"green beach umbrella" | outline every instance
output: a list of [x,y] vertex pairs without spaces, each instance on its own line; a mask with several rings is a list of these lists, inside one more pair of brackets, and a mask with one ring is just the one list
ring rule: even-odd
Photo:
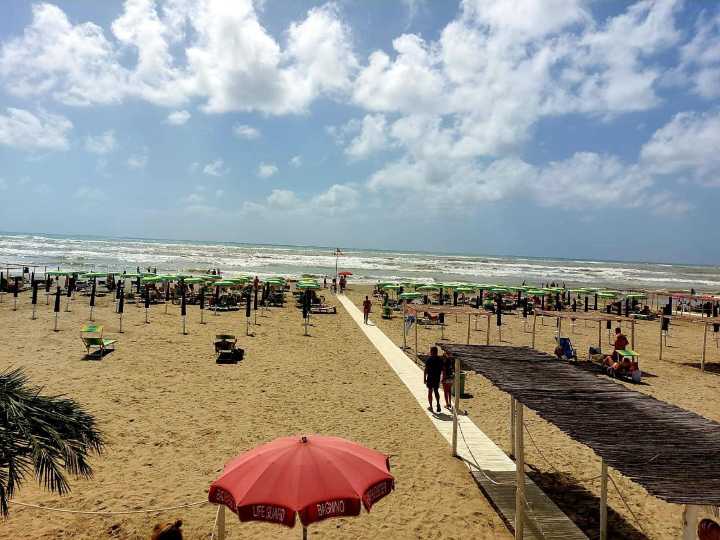
[[472,293],[476,291],[477,290],[473,287],[467,286],[460,286],[453,289],[457,292],[460,293]]
[[399,295],[400,300],[409,300],[422,298],[424,296],[420,293],[414,292],[404,292]]
[[81,275],[80,277],[84,279],[89,279],[101,277],[107,277],[108,273],[106,272],[89,272]]
[[71,275],[75,272],[63,270],[56,270],[54,271],[48,271],[47,274],[49,276],[66,276]]
[[615,292],[611,291],[602,291],[597,293],[597,297],[604,298],[613,299],[615,298],[619,295]]
[[301,289],[317,289],[320,287],[318,283],[312,282],[298,282],[296,286],[296,288]]
[[648,297],[645,294],[641,293],[630,293],[625,295],[625,297],[629,299],[644,299]]
[[426,292],[435,291],[439,291],[440,289],[438,286],[434,285],[427,284],[425,285],[421,285],[417,287],[416,288],[417,291],[428,291]]
[[162,279],[157,276],[151,275],[147,275],[141,278],[141,283],[155,283],[163,281]]
[[549,293],[547,291],[540,289],[530,289],[526,291],[528,295],[537,296],[545,296]]
[[219,280],[217,281],[216,281],[212,284],[213,286],[228,287],[236,286],[239,285],[235,282],[230,280]]
[[141,276],[137,273],[122,273],[124,274],[120,274],[120,277],[124,279],[135,279]]
[[511,291],[507,288],[503,287],[494,287],[490,289],[490,291],[495,293],[499,293],[501,294],[510,292]]
[[204,279],[200,277],[189,277],[191,278],[184,279],[184,283],[189,284],[196,284],[205,283],[205,279]]

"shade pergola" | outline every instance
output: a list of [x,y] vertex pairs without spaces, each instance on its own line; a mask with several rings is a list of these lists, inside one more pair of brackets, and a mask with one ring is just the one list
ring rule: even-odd
[[[576,441],[589,447],[602,459],[601,476],[600,537],[607,538],[607,465],[611,466],[623,475],[640,485],[652,495],[670,503],[685,505],[683,538],[695,538],[698,505],[720,506],[720,424],[688,411],[556,360],[553,356],[525,347],[440,344],[441,348],[454,356],[462,369],[471,370],[487,379],[499,389],[509,394],[513,401],[511,424],[514,428],[513,446],[517,465],[518,515],[522,531],[524,478],[520,465],[524,463],[522,407],[528,407]],[[637,429],[628,429],[628,418],[632,418]],[[620,411],[624,414],[597,414],[602,411]]]
[[[409,304],[403,309],[407,308],[407,313],[415,315],[417,321],[418,314],[424,315],[425,313],[450,315],[463,316],[467,315],[467,343],[470,344],[471,326],[471,321],[472,317],[478,318],[483,317],[487,317],[487,325],[486,342],[489,343],[490,335],[490,324],[492,313],[467,306],[460,306],[432,304]],[[415,353],[418,354],[418,345],[417,324],[415,324]],[[444,336],[444,325],[442,329],[441,340]]]
[[602,346],[602,322],[630,323],[631,327],[631,332],[630,345],[633,349],[635,345],[635,319],[632,318],[600,311],[590,311],[586,312],[580,311],[551,311],[535,310],[533,324],[531,347],[535,347],[535,320],[537,316],[555,318],[558,320],[558,334],[560,334],[562,326],[562,320],[568,319],[577,321],[577,320],[594,322],[598,322],[598,348]]

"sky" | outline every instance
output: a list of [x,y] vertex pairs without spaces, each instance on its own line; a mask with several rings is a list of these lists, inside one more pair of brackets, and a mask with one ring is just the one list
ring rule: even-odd
[[720,264],[720,3],[671,0],[640,1],[532,0],[340,0],[332,2],[261,0],[146,0],[34,3],[23,0],[3,0],[0,26],[0,231],[313,245],[511,255]]

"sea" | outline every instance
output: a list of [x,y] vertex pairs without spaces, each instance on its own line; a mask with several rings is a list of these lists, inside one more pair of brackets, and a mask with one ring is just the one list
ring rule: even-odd
[[152,268],[162,272],[204,272],[217,267],[226,275],[248,274],[263,277],[279,275],[290,278],[311,274],[319,277],[335,275],[336,263],[339,270],[352,272],[352,281],[364,283],[383,281],[440,282],[464,282],[515,285],[523,283],[534,286],[552,282],[569,286],[592,286],[625,289],[652,289],[686,290],[693,289],[720,294],[720,266],[709,266],[639,262],[633,262],[506,256],[356,249],[339,246],[341,254],[336,256],[336,247],[247,244],[243,243],[70,236],[34,234],[0,233],[0,265],[36,265],[44,269],[60,269],[109,271],[118,272]]

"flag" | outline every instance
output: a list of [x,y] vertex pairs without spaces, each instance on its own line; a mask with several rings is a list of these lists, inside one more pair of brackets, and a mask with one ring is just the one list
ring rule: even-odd
[[339,249],[341,248],[336,248],[335,252],[335,256],[340,256],[345,254]]

